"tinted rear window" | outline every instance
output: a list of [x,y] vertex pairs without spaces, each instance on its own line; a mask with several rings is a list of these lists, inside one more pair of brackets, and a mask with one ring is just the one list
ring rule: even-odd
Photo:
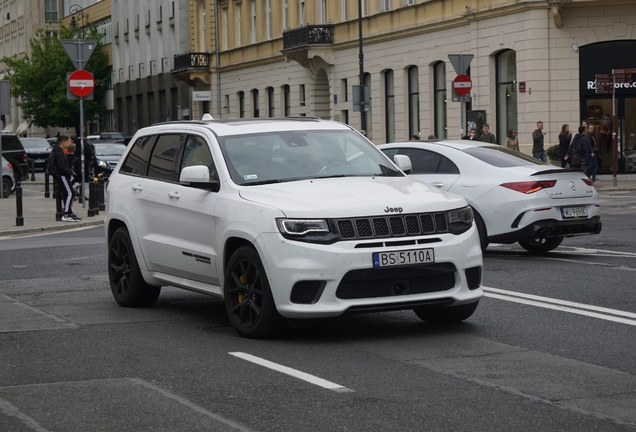
[[11,135],[2,135],[2,152],[9,151],[19,151],[23,152],[24,150],[22,145],[17,136]]
[[512,150],[502,146],[497,145],[495,146],[484,146],[469,148],[462,151],[486,163],[496,167],[500,167],[504,168],[509,167],[515,167],[533,165],[544,165],[541,161],[518,151]]

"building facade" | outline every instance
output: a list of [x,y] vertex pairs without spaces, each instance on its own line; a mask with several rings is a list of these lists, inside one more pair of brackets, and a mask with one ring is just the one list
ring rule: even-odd
[[[58,0],[0,0],[0,58],[7,57],[22,57],[30,55],[31,48],[29,42],[40,27],[52,32],[57,32],[59,28]],[[15,98],[11,98],[11,112],[3,115],[0,119],[0,125],[4,131],[20,134],[29,133],[37,135],[44,132],[40,129],[29,126],[16,102]],[[8,68],[4,63],[0,63],[0,80],[4,75]]]
[[138,1],[112,0],[113,55],[115,128],[130,135],[140,128],[162,121],[184,119],[190,118],[190,87],[183,81],[178,82],[172,74],[175,64],[175,56],[190,52],[190,43],[187,0],[142,0]]
[[[596,125],[603,170],[612,168],[611,139],[606,132],[616,124],[619,170],[636,171],[636,85],[632,75],[616,91],[616,105],[612,111],[611,95],[596,95],[594,75],[611,73],[615,68],[636,68],[636,6],[633,2],[531,1],[510,2],[502,0],[487,1],[361,0],[364,83],[370,86],[370,110],[365,112],[367,136],[376,143],[405,140],[414,134],[458,139],[470,126],[488,123],[502,145],[509,129],[517,130],[522,150],[531,153],[531,134],[539,120],[545,122],[546,146],[557,143],[562,124],[568,124],[574,132],[583,118]],[[196,63],[173,74],[204,99],[192,101],[193,118],[208,110],[215,118],[311,115],[344,122],[361,129],[362,114],[354,111],[352,87],[360,83],[358,0],[189,0],[190,51],[208,55],[209,68]],[[473,80],[469,103],[452,102],[452,83],[457,74],[449,60],[450,54],[469,54],[474,56],[466,72]]]

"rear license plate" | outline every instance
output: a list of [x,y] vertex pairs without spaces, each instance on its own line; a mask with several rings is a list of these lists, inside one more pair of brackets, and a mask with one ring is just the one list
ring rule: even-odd
[[405,251],[387,252],[379,252],[373,253],[373,264],[374,268],[420,264],[431,263],[435,263],[434,251],[433,247],[426,249],[421,249]]
[[586,217],[588,216],[586,207],[563,207],[565,208],[561,208],[562,217],[565,218],[575,218]]

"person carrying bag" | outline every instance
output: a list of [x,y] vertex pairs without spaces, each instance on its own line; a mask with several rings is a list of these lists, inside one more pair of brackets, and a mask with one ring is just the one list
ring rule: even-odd
[[564,158],[566,161],[570,158],[569,154],[573,154],[572,155],[570,163],[572,169],[581,169],[583,161],[585,157],[586,153],[590,152],[592,157],[594,157],[593,149],[590,147],[588,139],[584,132],[586,128],[584,126],[580,126],[578,130],[578,134],[574,138],[568,149],[567,154]]

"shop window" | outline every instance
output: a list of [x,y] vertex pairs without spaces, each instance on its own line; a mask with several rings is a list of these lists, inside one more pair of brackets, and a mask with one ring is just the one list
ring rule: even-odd
[[496,90],[496,96],[497,102],[496,107],[497,131],[496,136],[499,143],[504,142],[510,128],[517,130],[517,102],[516,81],[517,77],[516,72],[516,52],[512,50],[506,50],[497,54],[496,59],[496,79],[497,83]]
[[395,142],[395,107],[394,84],[394,75],[393,70],[389,70],[384,73],[385,95],[385,110],[386,108],[385,118],[386,142]]
[[420,120],[419,97],[419,87],[418,66],[411,66],[408,70],[408,96],[409,118],[409,137],[420,133]]
[[446,64],[441,61],[434,64],[434,112],[435,132],[435,136],[440,139],[444,139],[447,138],[447,107],[446,84]]

